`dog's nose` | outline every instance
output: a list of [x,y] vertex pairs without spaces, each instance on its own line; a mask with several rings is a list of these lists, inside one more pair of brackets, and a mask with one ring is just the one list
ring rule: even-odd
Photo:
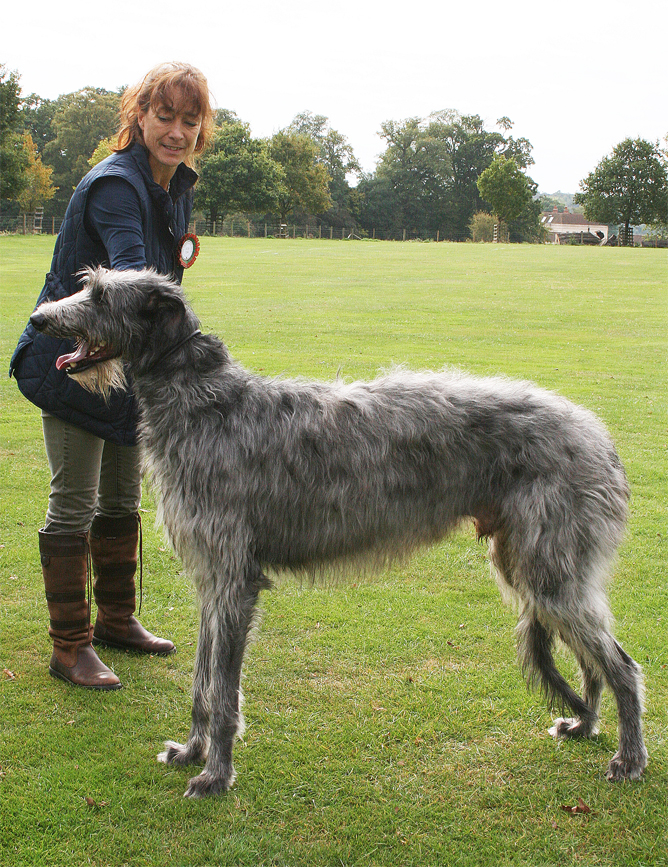
[[41,331],[45,324],[46,319],[45,315],[38,310],[36,310],[30,317],[30,322],[36,330]]

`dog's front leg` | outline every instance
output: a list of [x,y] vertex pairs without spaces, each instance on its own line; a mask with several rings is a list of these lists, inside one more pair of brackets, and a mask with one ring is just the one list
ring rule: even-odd
[[235,772],[232,761],[232,755],[235,737],[243,731],[240,684],[241,671],[248,633],[251,626],[259,589],[254,582],[243,582],[242,586],[234,588],[216,603],[215,627],[209,696],[210,710],[210,746],[205,768],[198,776],[190,780],[185,796],[195,798],[219,794],[229,789],[235,781]]
[[211,678],[212,649],[215,636],[215,604],[202,604],[193,683],[192,703],[192,719],[191,728],[187,742],[183,745],[172,741],[165,742],[165,751],[158,754],[158,761],[182,766],[206,760],[209,747],[210,706],[208,696]]

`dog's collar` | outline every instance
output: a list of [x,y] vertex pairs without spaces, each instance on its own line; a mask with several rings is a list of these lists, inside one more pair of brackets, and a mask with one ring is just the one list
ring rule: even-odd
[[196,329],[196,330],[169,348],[164,352],[154,361],[154,365],[162,361],[174,353],[192,339],[202,334],[201,329]]

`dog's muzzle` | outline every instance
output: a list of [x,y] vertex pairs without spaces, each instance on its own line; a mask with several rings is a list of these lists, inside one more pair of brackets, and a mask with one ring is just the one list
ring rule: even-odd
[[32,313],[29,320],[31,325],[38,331],[40,332],[44,329],[46,322],[46,316],[38,309]]
[[[92,346],[84,340],[79,340],[76,345],[74,351],[60,356],[56,359],[56,365],[57,371],[65,368],[68,373],[81,373],[98,363],[118,357],[118,353],[112,351],[103,344]],[[38,309],[30,317],[30,322],[38,332],[45,332],[49,318]]]

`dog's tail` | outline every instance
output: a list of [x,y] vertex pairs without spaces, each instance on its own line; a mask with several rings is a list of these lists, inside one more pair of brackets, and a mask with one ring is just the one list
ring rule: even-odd
[[556,668],[552,652],[554,641],[554,633],[540,621],[531,607],[527,606],[520,617],[517,627],[518,654],[521,668],[526,678],[529,688],[540,689],[545,696],[550,707],[564,715],[568,707],[577,718],[592,724],[597,720],[597,712],[586,703],[572,688]]

